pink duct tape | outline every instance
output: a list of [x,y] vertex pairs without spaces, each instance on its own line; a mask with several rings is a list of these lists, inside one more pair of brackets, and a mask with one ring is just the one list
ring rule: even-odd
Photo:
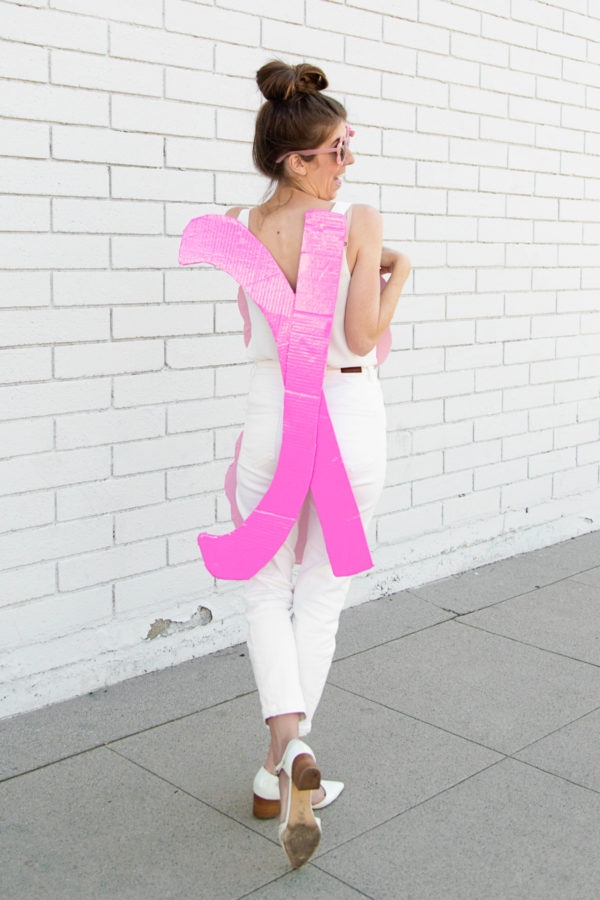
[[219,536],[202,533],[197,538],[207,569],[216,577],[238,580],[250,578],[270,560],[285,540],[300,513],[308,490],[312,489],[334,575],[353,575],[373,566],[361,519],[335,436],[322,388],[343,252],[346,223],[345,216],[327,211],[314,210],[306,212],[296,294],[269,252],[242,223],[233,217],[208,215],[193,219],[183,232],[178,261],[184,265],[208,261],[230,274],[261,308],[275,336],[284,384],[283,435],[278,465],[269,489],[252,513],[231,533]]

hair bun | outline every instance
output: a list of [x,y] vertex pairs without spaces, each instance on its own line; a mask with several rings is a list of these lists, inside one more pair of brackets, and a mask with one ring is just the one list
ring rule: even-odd
[[306,94],[314,94],[327,88],[328,82],[324,72],[318,67],[312,64],[289,65],[280,60],[272,60],[261,67],[256,74],[256,80],[259,88],[266,100],[277,101],[295,100]]

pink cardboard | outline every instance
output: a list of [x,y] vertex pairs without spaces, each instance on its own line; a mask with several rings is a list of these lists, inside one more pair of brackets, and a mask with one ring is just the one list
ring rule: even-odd
[[178,260],[183,266],[207,261],[230,274],[262,310],[275,337],[284,384],[284,409],[282,442],[278,464],[271,485],[253,512],[231,533],[224,535],[199,534],[198,541],[207,569],[218,578],[238,580],[250,578],[270,560],[284,542],[299,515],[308,490],[312,490],[334,575],[352,575],[373,566],[360,516],[335,435],[323,391],[323,380],[344,248],[346,220],[342,214],[312,209],[306,212],[296,294],[268,250],[239,220],[229,216],[205,215],[192,220],[183,232]]

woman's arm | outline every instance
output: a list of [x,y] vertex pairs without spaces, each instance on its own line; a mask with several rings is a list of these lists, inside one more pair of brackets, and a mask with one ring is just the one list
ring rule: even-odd
[[[375,208],[365,205],[354,206],[351,223],[353,243],[358,244],[358,251],[350,282],[345,315],[345,336],[349,349],[358,355],[363,356],[370,352],[384,333],[391,321],[403,287],[411,271],[410,259],[404,254],[382,247],[382,216]],[[380,274],[391,273],[385,288],[380,291]]]

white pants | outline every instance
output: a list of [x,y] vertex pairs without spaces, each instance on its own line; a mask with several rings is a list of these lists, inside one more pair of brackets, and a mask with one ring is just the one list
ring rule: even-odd
[[[294,586],[292,580],[298,525],[297,521],[277,554],[246,584],[245,597],[249,654],[259,694],[264,719],[286,713],[300,713],[300,736],[308,734],[332,661],[339,618],[350,583],[350,577],[336,577],[332,572],[319,520],[310,492],[305,501],[308,506],[308,529],[303,558]],[[376,369],[368,368],[359,373],[346,373],[333,369],[326,369],[323,387],[335,433],[365,529],[371,518],[383,486],[386,456],[386,429],[383,399]],[[284,390],[279,362],[262,361],[255,364],[251,379],[247,418],[238,462],[236,499],[242,516],[246,518],[266,493],[276,469],[281,444]]]

